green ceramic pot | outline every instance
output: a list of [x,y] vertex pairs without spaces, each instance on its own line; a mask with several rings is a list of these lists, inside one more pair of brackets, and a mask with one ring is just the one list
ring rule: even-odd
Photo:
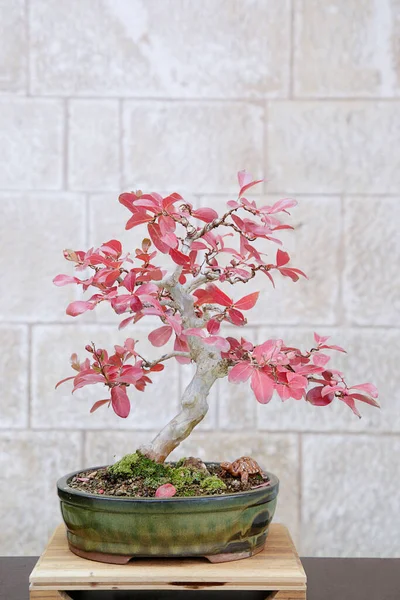
[[79,556],[103,562],[124,563],[135,557],[185,557],[204,556],[214,563],[250,557],[263,549],[268,532],[268,528],[275,511],[279,486],[278,478],[271,473],[266,473],[270,479],[270,486],[228,495],[161,498],[133,498],[95,495],[71,488],[67,483],[81,470],[61,478],[57,484],[63,518],[67,527],[67,536],[70,550]]

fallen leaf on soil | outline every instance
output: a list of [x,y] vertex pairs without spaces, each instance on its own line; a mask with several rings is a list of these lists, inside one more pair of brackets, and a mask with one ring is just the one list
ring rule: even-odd
[[176,493],[176,488],[171,484],[168,483],[161,486],[157,489],[155,493],[155,497],[166,498],[174,496]]

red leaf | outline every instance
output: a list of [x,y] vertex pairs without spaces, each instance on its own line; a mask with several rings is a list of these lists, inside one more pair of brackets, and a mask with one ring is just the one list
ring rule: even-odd
[[158,363],[154,365],[149,369],[150,371],[151,372],[159,372],[163,371],[165,367],[164,364],[160,363]]
[[[176,336],[174,344],[174,350],[180,352],[190,352],[190,348],[185,338],[181,336]],[[176,357],[177,362],[181,364],[187,364],[191,363],[191,359],[190,358],[180,357]]]
[[123,193],[119,195],[119,202],[127,208],[132,211],[133,209],[133,204],[136,199],[137,199],[137,195],[133,193]]
[[217,334],[220,328],[220,321],[219,321],[214,318],[212,318],[208,321],[207,326],[207,330],[209,333],[210,334]]
[[159,225],[156,223],[150,223],[148,226],[148,231],[152,241],[157,249],[164,254],[168,254],[171,248],[169,245],[163,242]]
[[121,375],[118,377],[117,381],[120,383],[124,383],[131,384],[135,385],[139,379],[143,376],[143,372],[140,366],[124,365],[121,371]]
[[241,299],[234,304],[235,308],[241,310],[248,310],[254,307],[257,301],[259,296],[259,292],[255,292],[241,298]]
[[322,386],[318,386],[313,388],[308,391],[306,397],[306,401],[310,402],[312,405],[319,406],[325,406],[329,404],[333,401],[334,397],[334,393],[322,396],[321,391],[322,393],[323,388]]
[[229,309],[228,311],[228,315],[233,324],[237,326],[242,326],[245,324],[246,320],[243,314],[239,310],[233,309]]
[[109,240],[109,241],[103,244],[102,243],[101,250],[104,252],[115,256],[118,257],[121,255],[122,251],[122,247],[121,243],[117,240]]
[[290,257],[288,253],[279,249],[277,251],[276,258],[276,262],[278,267],[282,267],[290,261]]
[[167,498],[172,497],[176,494],[177,490],[176,489],[172,484],[168,483],[166,483],[157,488],[157,489],[155,493],[155,497],[163,498]]
[[306,276],[303,272],[298,269],[290,268],[279,268],[280,272],[283,276],[287,276],[293,280],[295,282],[299,280],[299,275],[306,277]]
[[228,381],[235,383],[239,383],[247,381],[251,374],[254,369],[250,362],[240,362],[233,367],[230,371],[228,375]]
[[275,288],[275,284],[272,276],[270,272],[266,270],[264,270],[265,275],[269,278],[274,288]]
[[153,217],[149,215],[144,211],[135,210],[135,211],[132,216],[127,222],[125,226],[126,231],[127,230],[131,229],[136,226],[145,223],[147,223],[151,221]]
[[200,208],[192,212],[192,216],[201,220],[207,223],[209,223],[218,218],[218,214],[214,209],[210,208]]
[[169,254],[173,261],[177,264],[181,266],[183,266],[187,265],[190,261],[189,257],[185,255],[181,252],[178,250],[171,248],[169,252]]
[[130,292],[133,292],[135,286],[136,280],[136,275],[133,269],[124,277],[123,283],[124,287]]
[[197,298],[196,303],[196,305],[200,306],[207,303],[211,303],[213,300],[211,293],[207,290],[202,289],[198,289],[193,292],[193,295]]
[[100,400],[96,402],[95,402],[90,410],[90,413],[92,413],[98,409],[98,408],[107,403],[110,403],[111,401],[109,398],[107,399]]
[[160,347],[167,343],[170,338],[172,334],[173,329],[170,325],[166,325],[159,328],[151,332],[148,336],[149,341],[151,342],[153,346]]
[[93,310],[95,305],[87,301],[75,301],[71,303],[67,306],[66,313],[67,314],[74,317],[79,315],[89,310]]
[[233,305],[233,300],[228,296],[221,290],[213,284],[207,285],[206,291],[210,293],[211,301],[226,307]]
[[262,404],[268,403],[271,399],[273,394],[274,388],[274,383],[267,374],[263,371],[258,369],[254,369],[251,378],[251,387],[255,395],[258,402]]
[[111,400],[113,409],[116,414],[122,418],[126,418],[129,414],[130,410],[130,401],[126,391],[126,386],[118,386],[111,389]]

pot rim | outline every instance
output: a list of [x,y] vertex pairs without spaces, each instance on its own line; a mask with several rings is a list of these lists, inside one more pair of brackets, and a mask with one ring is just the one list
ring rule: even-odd
[[[197,496],[179,497],[160,498],[152,497],[125,497],[95,494],[72,488],[67,484],[70,479],[83,471],[97,470],[110,465],[100,465],[94,467],[84,468],[70,473],[59,478],[57,482],[57,489],[60,496],[60,493],[75,495],[83,498],[92,499],[100,502],[103,500],[109,502],[122,503],[146,503],[154,504],[165,503],[170,504],[174,503],[196,501],[196,503],[209,502],[211,498],[214,501],[226,501],[227,499],[253,497],[258,495],[262,496],[266,493],[274,493],[273,497],[277,496],[279,489],[279,480],[276,475],[268,471],[263,470],[263,473],[267,475],[271,483],[270,485],[245,491],[225,494]],[[206,461],[205,465],[212,465],[221,464],[218,461]]]

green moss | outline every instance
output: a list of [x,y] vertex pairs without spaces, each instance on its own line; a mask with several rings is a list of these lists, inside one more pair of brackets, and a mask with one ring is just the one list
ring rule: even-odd
[[113,465],[109,467],[108,471],[113,475],[120,477],[127,477],[125,478],[133,477],[134,473],[135,467],[138,463],[139,459],[139,455],[136,451],[135,453],[126,455],[118,461]]
[[184,491],[191,485],[200,483],[203,478],[204,478],[204,474],[198,470],[187,467],[180,466],[171,468],[170,478],[169,482],[173,484],[176,488],[178,492]]
[[212,475],[207,477],[201,482],[200,486],[202,490],[212,493],[215,492],[221,492],[226,489],[226,484],[216,475]]
[[225,483],[216,475],[210,475],[204,471],[191,466],[182,466],[184,459],[182,459],[172,466],[168,464],[160,464],[144,456],[138,450],[135,453],[127,455],[108,468],[109,474],[116,479],[125,479],[142,480],[144,487],[154,490],[166,483],[170,483],[175,486],[178,496],[191,496],[198,495],[199,491],[199,486],[203,492],[211,494],[221,492],[226,489]]
[[154,483],[154,485],[162,478],[168,477],[170,469],[168,466],[155,462],[136,451],[135,453],[126,455],[108,469],[111,474],[121,478],[126,478],[141,477],[144,479]]
[[143,485],[148,488],[156,490],[160,486],[170,482],[169,478],[167,477],[159,477],[152,475],[153,476],[146,477],[143,481]]

